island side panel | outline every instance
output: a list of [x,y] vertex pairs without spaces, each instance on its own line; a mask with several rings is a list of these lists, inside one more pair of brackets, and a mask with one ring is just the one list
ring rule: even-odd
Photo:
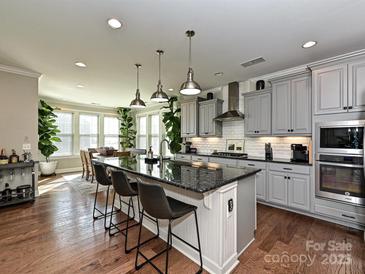
[[255,238],[256,220],[257,216],[256,195],[256,176],[251,176],[242,180],[245,181],[239,181],[237,189],[237,201],[238,205],[237,214],[237,250],[238,256],[253,242]]
[[[202,251],[204,268],[211,273],[215,273],[219,274],[228,273],[239,263],[237,257],[237,182],[226,185],[214,191],[203,194],[193,192],[152,180],[140,177],[144,182],[157,183],[162,185],[167,195],[184,202],[197,206],[197,211]],[[197,246],[197,240],[194,216],[191,214],[173,222],[172,229],[174,233],[195,246]],[[199,265],[199,257],[198,253],[177,239],[173,239],[173,246],[185,255],[194,261]],[[160,236],[165,242],[167,237],[167,221],[160,221]],[[156,233],[156,225],[148,219],[144,217],[143,225],[148,229]],[[233,199],[234,206],[232,212],[228,212],[228,200]],[[128,177],[136,177],[136,175],[128,174]],[[123,212],[127,211],[124,205]],[[138,201],[135,200],[135,206]],[[119,205],[118,201],[115,205]]]

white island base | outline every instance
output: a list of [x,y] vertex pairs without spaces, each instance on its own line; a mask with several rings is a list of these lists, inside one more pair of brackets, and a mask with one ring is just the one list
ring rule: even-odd
[[[202,194],[190,191],[141,177],[143,181],[147,182],[160,183],[163,187],[167,195],[184,202],[197,206],[198,223],[199,227],[204,269],[211,273],[229,273],[239,264],[238,257],[254,240],[256,225],[256,206],[255,183],[255,175],[230,183],[215,190]],[[197,241],[195,223],[193,213],[187,216],[173,221],[172,226],[172,231],[183,239],[197,247]],[[173,247],[175,248],[199,265],[199,256],[197,252],[182,242],[173,237]],[[167,238],[167,221],[160,220],[160,236],[165,242]],[[144,217],[143,225],[154,233],[157,232],[155,223]],[[128,174],[128,177],[139,177],[133,174]],[[134,201],[135,208],[137,214],[137,201]],[[127,212],[127,206],[122,206],[125,213]],[[119,205],[118,201],[115,205]]]

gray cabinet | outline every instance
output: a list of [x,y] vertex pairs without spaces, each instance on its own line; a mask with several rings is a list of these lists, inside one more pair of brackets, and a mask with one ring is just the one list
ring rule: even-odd
[[187,101],[181,102],[181,137],[194,137],[198,136],[198,125],[199,119],[198,102],[202,100],[200,97]]
[[350,112],[357,111],[365,111],[365,59],[363,59],[358,61],[354,62],[348,64],[348,109]]
[[274,171],[269,171],[269,188],[268,186],[269,192],[268,199],[269,201],[278,204],[287,206],[288,202],[287,197],[288,197],[287,192],[287,178],[285,174],[285,173]]
[[269,164],[269,171],[268,200],[273,203],[305,211],[310,211],[310,166],[300,166],[277,164],[271,163],[273,164]]
[[355,59],[339,64],[323,67],[315,68],[313,70],[313,85],[315,97],[314,96],[315,114],[327,114],[352,112],[365,111],[365,58]]
[[313,71],[314,104],[314,110],[315,114],[325,114],[347,112],[347,64],[340,64],[327,67]]
[[268,91],[252,92],[244,94],[245,129],[245,135],[250,136],[271,135],[271,90]]
[[272,135],[311,135],[311,117],[312,113],[311,108],[311,96],[310,75],[300,75],[302,76],[277,81],[272,79]]
[[199,136],[204,137],[218,136],[218,137],[222,135],[222,122],[213,120],[216,117],[222,113],[222,107],[223,101],[219,99],[210,99],[212,100],[203,101],[199,102]]
[[289,201],[288,199],[288,204],[290,207],[305,210],[309,210],[310,199],[309,195],[310,191],[309,176],[305,175],[293,174],[288,174],[288,188],[289,196],[288,194]]

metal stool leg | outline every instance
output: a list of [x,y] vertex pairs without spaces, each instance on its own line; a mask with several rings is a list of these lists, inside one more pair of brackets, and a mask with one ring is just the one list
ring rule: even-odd
[[168,259],[169,251],[171,248],[170,239],[171,241],[171,220],[169,220],[168,229],[167,241],[166,248],[166,254],[165,269],[165,273],[167,274],[168,272]]
[[104,223],[104,227],[106,230],[110,228],[106,225],[108,213],[107,211],[108,207],[109,195],[109,191],[110,187],[108,184],[107,190],[107,194],[105,208]]
[[93,214],[93,218],[96,219],[99,217],[95,216],[96,204],[98,192],[99,184],[98,182],[97,184],[95,196],[94,203]]
[[197,235],[198,245],[200,261],[200,268],[197,273],[201,273],[203,269],[203,265],[201,249],[200,238],[199,230],[198,225],[197,213],[195,209],[194,212],[196,227]]

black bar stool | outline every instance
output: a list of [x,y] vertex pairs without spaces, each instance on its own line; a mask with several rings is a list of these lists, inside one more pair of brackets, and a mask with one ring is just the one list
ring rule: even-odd
[[[116,212],[114,213],[112,211],[108,212],[109,193],[110,187],[112,183],[109,177],[106,172],[105,167],[102,165],[93,163],[93,164],[95,171],[95,175],[97,183],[96,191],[95,195],[93,211],[93,216],[94,220],[104,218],[104,225],[105,229],[109,229],[106,222],[107,222],[107,217],[112,215],[112,214],[116,214]],[[104,212],[103,212],[99,209],[96,207],[96,203],[98,194],[99,184],[105,186],[107,186],[107,195],[106,199]],[[96,215],[96,211],[100,213],[97,217]]]
[[[200,269],[195,273],[201,273],[203,269],[202,255],[201,250],[199,231],[196,211],[197,207],[189,204],[184,203],[173,198],[167,196],[161,186],[156,184],[150,184],[144,183],[137,178],[140,199],[143,207],[141,216],[137,250],[135,262],[135,268],[138,270],[147,263],[151,264],[159,273],[164,273],[151,261],[166,252],[165,273],[168,273],[168,253],[172,246],[172,235],[198,252],[200,257]],[[157,254],[150,258],[148,258],[139,250],[143,244],[140,242],[143,218],[144,210],[151,216],[158,219],[169,219],[166,248]],[[172,232],[171,225],[172,221],[190,213],[194,212],[197,236],[198,244],[198,248],[187,242]],[[138,256],[141,255],[146,261],[138,265]]]
[[[130,252],[138,246],[136,245],[131,248],[127,249],[128,235],[128,229],[134,227],[140,224],[138,222],[132,225],[128,225],[130,221],[134,220],[135,216],[135,210],[134,206],[133,197],[138,196],[138,187],[136,182],[130,182],[126,174],[122,171],[111,171],[111,180],[113,185],[114,191],[112,207],[109,229],[109,235],[112,236],[118,233],[122,233],[125,237],[125,254]],[[128,205],[128,209],[127,218],[122,221],[117,223],[113,223],[113,217],[115,198],[117,194],[120,197],[129,197],[128,203],[122,200],[122,202]],[[159,237],[159,227],[158,220],[150,219],[156,223],[157,227],[157,234],[151,238],[143,242],[142,244],[146,243],[154,239]],[[137,199],[138,203],[138,208],[139,218],[141,218],[139,199]],[[130,218],[130,211],[132,207],[133,212],[133,216]],[[122,229],[119,226],[126,223],[126,227]],[[148,218],[150,216],[144,215]],[[121,201],[121,199],[118,200]]]

